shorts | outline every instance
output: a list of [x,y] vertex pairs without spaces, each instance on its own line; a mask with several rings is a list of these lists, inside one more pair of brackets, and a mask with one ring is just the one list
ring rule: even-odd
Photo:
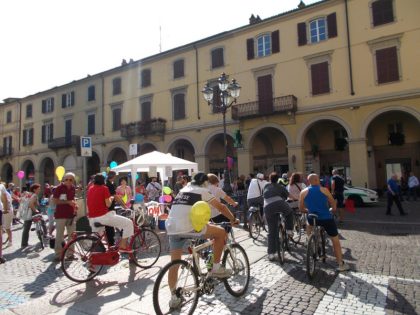
[[344,195],[341,193],[339,193],[334,195],[334,198],[337,202],[337,208],[344,208]]
[[184,246],[186,241],[192,239],[204,239],[204,235],[206,234],[207,228],[206,226],[202,231],[198,232],[192,231],[189,233],[177,234],[169,235],[169,246],[170,250],[175,250],[182,249]]
[[0,225],[7,229],[11,229],[13,218],[13,210],[9,210],[8,214],[3,212],[2,217],[2,222],[0,222]]
[[[325,220],[317,220],[317,225],[322,226],[326,232],[330,237],[334,237],[338,235],[338,232],[336,224],[334,220],[335,219],[329,219]],[[313,219],[311,216],[308,220],[309,225],[313,226]]]

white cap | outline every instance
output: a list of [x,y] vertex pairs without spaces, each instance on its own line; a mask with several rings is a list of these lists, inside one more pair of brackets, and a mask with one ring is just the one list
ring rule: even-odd
[[256,179],[264,179],[264,175],[262,173],[258,173],[256,177],[258,178]]

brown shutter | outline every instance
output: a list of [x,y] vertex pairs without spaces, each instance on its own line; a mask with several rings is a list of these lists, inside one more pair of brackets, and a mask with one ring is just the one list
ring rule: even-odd
[[392,22],[394,21],[393,10],[393,5],[392,0],[379,0],[372,3],[372,7],[373,25],[376,26]]
[[304,23],[299,23],[297,24],[298,40],[298,45],[301,46],[306,45],[307,43],[306,25],[306,23],[302,22]]
[[264,76],[258,77],[258,94],[259,110],[259,114],[267,115],[273,113],[273,100],[272,83],[272,79],[271,75],[268,75]]
[[272,42],[272,53],[278,53],[280,50],[280,45],[279,30],[275,30],[277,31],[272,32],[271,36]]
[[220,106],[222,105],[221,103],[221,99],[220,95],[221,91],[218,84],[213,87],[213,94],[212,105],[213,103],[212,109],[213,113],[217,113],[221,112],[221,110]]
[[247,38],[247,59],[249,60],[254,59],[254,40],[253,38],[249,38],[248,40]]
[[327,16],[327,17],[328,37],[331,38],[337,37],[337,27],[336,14],[335,12],[331,14]]
[[62,108],[65,108],[66,107],[66,103],[67,97],[66,99],[66,94],[62,94]]
[[28,130],[24,129],[23,132],[23,146],[26,146],[27,144],[27,134]]
[[376,51],[377,74],[378,84],[384,83],[391,82],[399,80],[399,75],[398,60],[397,51],[396,46],[382,49]]
[[330,92],[329,80],[328,63],[329,62],[322,62],[324,63],[320,63],[311,65],[311,71],[312,91],[312,95],[316,95]]

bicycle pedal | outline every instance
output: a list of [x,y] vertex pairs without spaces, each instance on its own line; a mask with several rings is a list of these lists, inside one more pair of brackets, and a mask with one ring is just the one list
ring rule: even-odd
[[32,228],[29,230],[34,231],[36,230],[36,228]]

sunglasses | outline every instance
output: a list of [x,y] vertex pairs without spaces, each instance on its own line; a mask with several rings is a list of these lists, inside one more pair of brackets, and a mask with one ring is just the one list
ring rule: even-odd
[[71,181],[72,183],[73,179],[69,178],[65,178],[67,179],[64,179],[64,181]]

